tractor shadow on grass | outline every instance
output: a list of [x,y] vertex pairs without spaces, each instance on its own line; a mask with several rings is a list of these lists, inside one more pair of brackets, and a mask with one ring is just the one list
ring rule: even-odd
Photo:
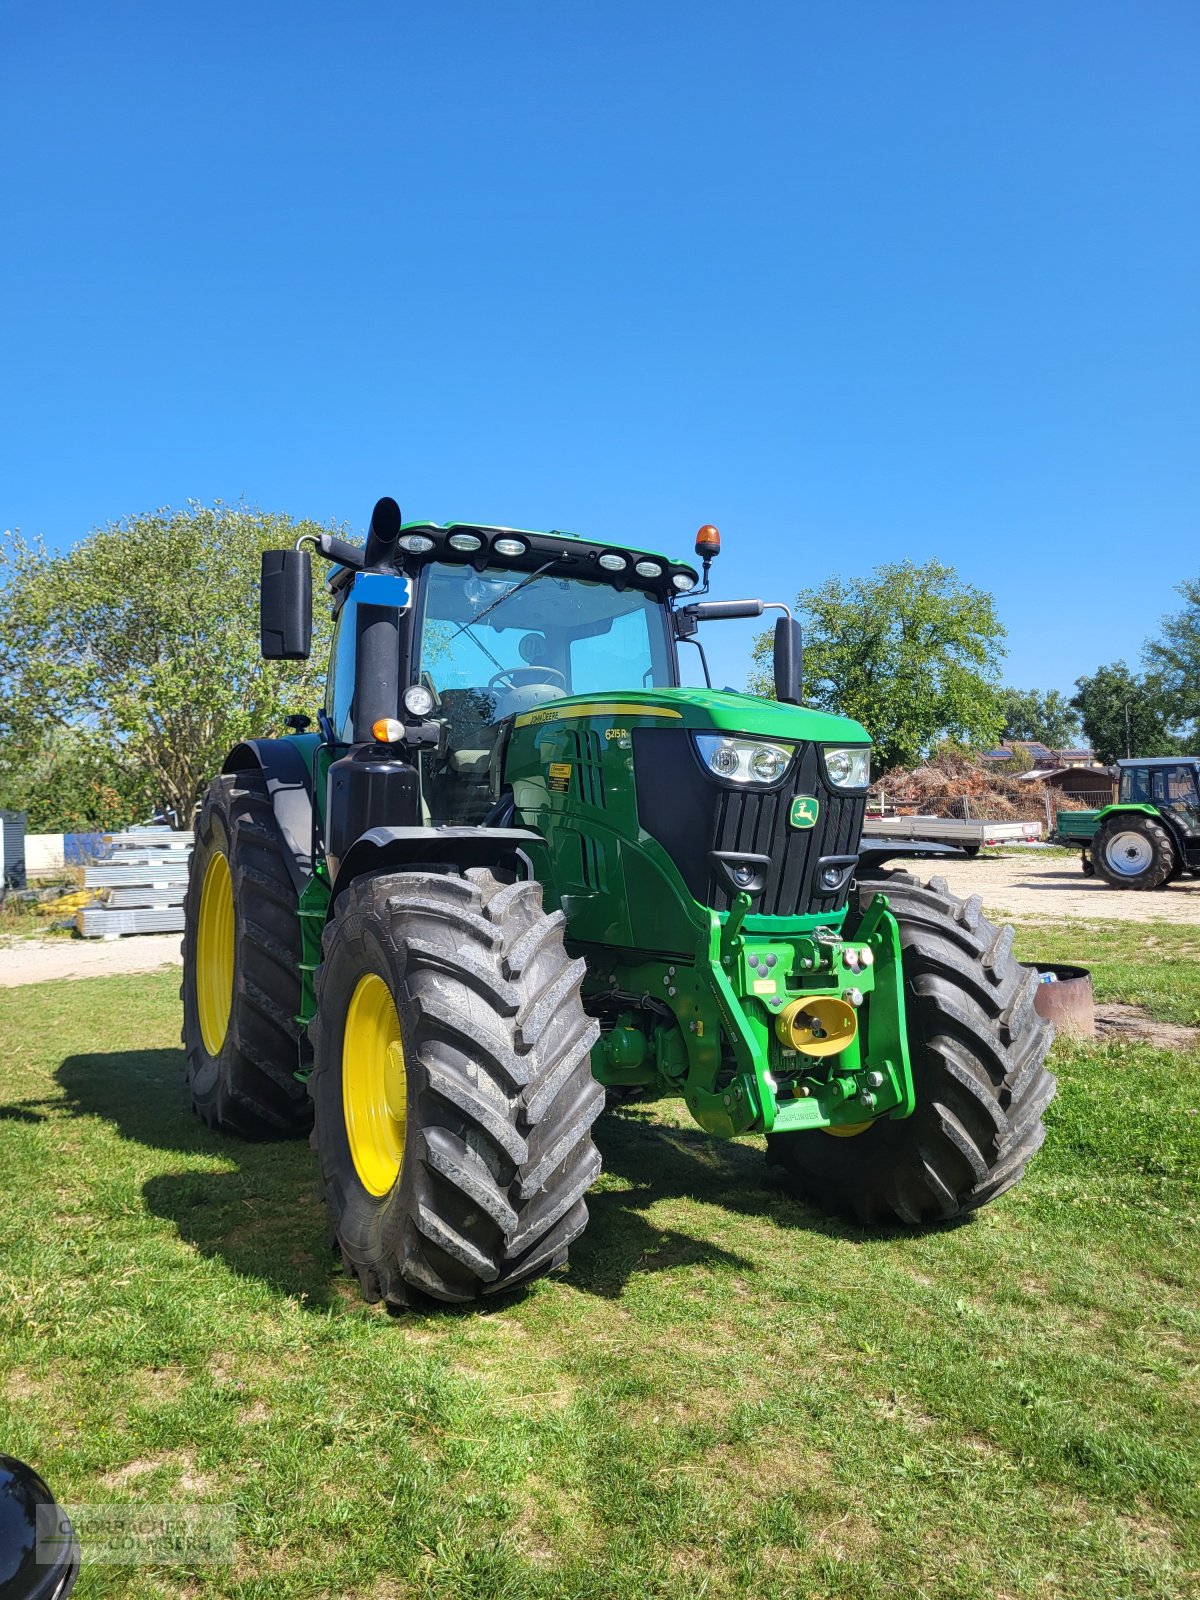
[[176,1155],[205,1159],[207,1165],[150,1176],[141,1187],[148,1212],[174,1225],[180,1239],[207,1257],[221,1259],[233,1272],[264,1281],[277,1291],[319,1308],[339,1299],[312,1154],[305,1139],[251,1143],[209,1131],[191,1111],[184,1086],[183,1050],[163,1049],[77,1055],[66,1058],[56,1073],[73,1115],[97,1117],[110,1124],[122,1139]]
[[[130,1143],[193,1160],[187,1169],[155,1174],[142,1184],[147,1211],[171,1224],[180,1239],[203,1255],[318,1310],[356,1297],[335,1265],[317,1192],[314,1159],[305,1139],[252,1143],[209,1131],[190,1110],[184,1085],[184,1057],[178,1048],[73,1055],[56,1072],[71,1115],[99,1118]],[[856,1225],[829,1218],[771,1183],[760,1146],[716,1141],[695,1128],[666,1126],[635,1106],[602,1117],[594,1130],[607,1176],[588,1198],[590,1225],[571,1250],[570,1288],[608,1298],[619,1298],[630,1279],[689,1265],[724,1266],[752,1276],[757,1269],[754,1260],[720,1245],[720,1210],[860,1245],[868,1238]],[[711,1231],[694,1233],[650,1216],[665,1201],[711,1205]],[[42,1121],[41,1108],[62,1104],[46,1100],[5,1108],[17,1120]],[[886,1242],[894,1231],[881,1228],[868,1236],[876,1245]]]
[[757,1270],[755,1261],[715,1244],[720,1221],[714,1221],[712,1235],[698,1237],[651,1220],[649,1213],[663,1202],[694,1202],[770,1223],[772,1227],[823,1235],[857,1245],[905,1237],[908,1230],[880,1228],[867,1233],[857,1224],[829,1216],[787,1192],[769,1173],[762,1146],[716,1140],[694,1127],[666,1127],[638,1107],[627,1106],[602,1118],[593,1129],[606,1175],[588,1197],[590,1220],[586,1232],[571,1246],[571,1267],[567,1282],[574,1288],[607,1297],[619,1297],[628,1281],[645,1273],[693,1264],[725,1265],[750,1275]]

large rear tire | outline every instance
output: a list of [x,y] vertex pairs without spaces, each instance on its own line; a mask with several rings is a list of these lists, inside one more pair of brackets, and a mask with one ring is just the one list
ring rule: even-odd
[[604,1103],[603,1090],[590,1074],[590,1052],[599,1028],[583,1011],[579,990],[585,964],[568,959],[563,946],[564,916],[542,911],[540,886],[528,881],[505,886],[486,870],[472,870],[461,876],[419,871],[360,876],[340,899],[326,936],[311,1033],[315,1063],[309,1084],[315,1112],[314,1140],[336,1250],[366,1299],[397,1307],[435,1302],[466,1302],[520,1285],[560,1265],[587,1221],[585,1195],[601,1168],[590,1130]]
[[1177,857],[1174,842],[1168,830],[1157,820],[1141,812],[1113,816],[1102,825],[1093,842],[1092,857],[1097,873],[1113,888],[1145,890],[1161,887],[1177,874]]
[[885,892],[899,924],[910,1054],[917,1106],[908,1119],[879,1119],[854,1137],[832,1138],[809,1132],[767,1136],[768,1160],[780,1166],[790,1187],[830,1212],[851,1216],[863,1224],[894,1222],[917,1225],[959,1218],[1000,1195],[1017,1182],[1045,1138],[1042,1115],[1055,1091],[1055,1080],[1043,1064],[1054,1032],[1033,1008],[1037,975],[1012,957],[1012,928],[995,926],[981,915],[979,896],[963,901],[951,896],[943,879],[933,878],[926,887],[905,873],[859,886],[859,916],[878,892]]
[[278,826],[264,780],[257,771],[215,777],[197,816],[186,898],[181,996],[184,1015],[182,1035],[193,1110],[213,1129],[247,1138],[280,1138],[306,1132],[312,1121],[304,1085],[296,1080],[299,1029],[301,936],[296,893],[286,862],[287,845]]

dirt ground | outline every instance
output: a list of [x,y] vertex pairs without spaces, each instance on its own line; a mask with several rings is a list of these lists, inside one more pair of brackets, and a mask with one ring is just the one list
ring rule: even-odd
[[181,963],[181,939],[178,933],[127,936],[113,940],[88,940],[67,938],[10,940],[0,946],[0,988],[52,980],[82,978],[119,973],[139,973]]
[[979,893],[986,909],[1019,921],[1114,920],[1129,922],[1168,922],[1200,926],[1200,878],[1185,878],[1156,891],[1113,890],[1097,877],[1084,878],[1077,857],[1016,851],[999,858],[954,859],[929,867],[924,863],[913,863],[908,867],[923,878],[936,874],[945,878],[952,893],[961,896]]
[[[986,909],[1019,921],[1056,922],[1073,919],[1193,924],[1200,927],[1200,879],[1184,879],[1162,890],[1147,892],[1113,890],[1097,878],[1084,879],[1075,858],[1014,853],[1000,858],[954,859],[931,865],[913,863],[910,868],[924,878],[936,873],[945,878],[952,893],[961,896],[979,893]],[[0,988],[42,981],[148,971],[180,963],[180,938],[174,934],[130,936],[115,940],[30,939],[11,941],[0,947]]]
[[1191,1027],[1153,1020],[1142,1008],[1119,1003],[1095,1005],[1096,1034],[1099,1038],[1126,1042],[1136,1041],[1147,1042],[1159,1049],[1191,1050],[1200,1046],[1200,1028]]

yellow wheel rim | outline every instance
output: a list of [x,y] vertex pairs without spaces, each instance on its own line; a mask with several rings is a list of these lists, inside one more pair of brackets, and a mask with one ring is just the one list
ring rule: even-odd
[[219,1054],[227,1034],[232,1003],[234,960],[234,907],[230,868],[226,856],[218,851],[208,861],[202,886],[195,958],[195,982],[200,1031],[205,1049],[212,1056]]
[[874,1119],[857,1124],[850,1124],[826,1127],[820,1131],[832,1136],[846,1138],[858,1136],[863,1133],[872,1126]]
[[343,1110],[350,1152],[360,1180],[371,1195],[381,1196],[391,1191],[403,1165],[407,1115],[407,1086],[405,1060],[399,1021],[393,997],[386,983],[373,972],[360,977],[351,998],[344,1029],[342,1061]]

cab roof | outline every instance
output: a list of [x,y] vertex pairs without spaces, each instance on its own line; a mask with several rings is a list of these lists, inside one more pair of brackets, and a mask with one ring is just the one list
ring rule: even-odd
[[[444,523],[414,522],[402,524],[397,540],[397,559],[411,572],[428,561],[457,562],[477,568],[498,565],[517,572],[528,572],[543,568],[561,577],[591,578],[621,588],[627,586],[645,589],[669,598],[680,598],[699,583],[695,565],[614,541],[601,541],[559,530],[541,531],[465,522]],[[413,552],[404,549],[404,539],[415,535],[433,540],[433,549]],[[496,550],[498,541],[519,541],[524,547],[521,552]],[[451,540],[479,539],[477,549],[456,549]],[[624,570],[604,567],[603,558],[624,559]],[[658,572],[636,570],[639,565],[659,568]]]
[[1200,764],[1200,755],[1185,755],[1161,756],[1142,758],[1120,758],[1115,763],[1118,768],[1133,768],[1163,766],[1183,764]]

